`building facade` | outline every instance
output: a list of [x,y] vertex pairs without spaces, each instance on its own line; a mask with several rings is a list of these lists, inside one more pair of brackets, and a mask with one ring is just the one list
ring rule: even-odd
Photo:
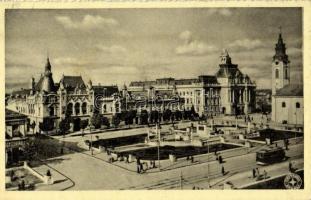
[[235,114],[240,114],[249,113],[253,111],[255,107],[255,90],[256,86],[247,75],[245,75],[239,70],[237,65],[231,63],[231,58],[226,50],[224,50],[220,57],[220,63],[218,72],[214,76],[208,75],[204,75],[191,79],[181,79],[167,78],[157,79],[154,81],[141,81],[131,82],[127,90],[131,93],[144,92],[148,94],[155,93],[153,94],[168,93],[173,94],[178,98],[182,98],[183,100],[180,109],[190,110],[193,106],[197,113],[207,115],[216,115],[221,113],[230,115]]
[[32,77],[30,89],[21,89],[23,90],[13,92],[7,99],[7,109],[26,115],[30,120],[30,124],[34,124],[34,133],[44,129],[50,130],[57,128],[60,120],[64,118],[68,113],[73,119],[72,129],[76,130],[79,129],[79,121],[82,119],[88,119],[95,110],[104,115],[112,115],[120,110],[119,105],[119,101],[118,86],[94,86],[90,80],[86,85],[81,76],[67,76],[63,75],[61,79],[58,83],[54,83],[50,61],[48,57],[45,67],[44,73],[37,83]]
[[298,84],[290,84],[290,69],[289,64],[290,62],[286,53],[286,46],[283,40],[282,35],[283,34],[279,33],[279,37],[275,49],[275,55],[273,56],[272,69],[272,119],[274,122],[286,124],[303,125],[304,113],[303,90],[303,86]]

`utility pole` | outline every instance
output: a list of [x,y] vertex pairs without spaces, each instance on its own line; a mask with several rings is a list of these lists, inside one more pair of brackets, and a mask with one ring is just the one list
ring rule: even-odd
[[93,143],[91,129],[91,123],[89,127],[90,129],[91,139],[91,154],[93,157],[93,148],[92,147],[93,147],[92,143]]
[[161,167],[160,164],[160,131],[158,129],[158,124],[156,124],[156,132],[158,140],[158,159],[159,171],[162,169],[159,167]]

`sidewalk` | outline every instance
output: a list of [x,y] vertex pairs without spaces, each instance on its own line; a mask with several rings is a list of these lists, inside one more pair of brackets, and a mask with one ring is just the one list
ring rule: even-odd
[[[252,176],[252,172],[251,170],[240,173],[230,174],[223,177],[215,178],[217,179],[212,179],[210,182],[210,189],[223,189],[223,185],[224,183],[229,181],[233,184],[234,188],[243,188],[249,185],[256,184],[254,183],[258,182],[255,177],[254,179]],[[288,162],[284,162],[276,165],[267,166],[259,168],[260,174],[263,175],[263,173],[264,169],[267,173],[267,180],[271,178],[276,177],[283,175],[289,174],[288,167]],[[207,189],[208,188],[208,184],[205,180],[205,182],[193,184],[194,185],[188,185],[184,188],[187,189],[191,189],[195,186],[196,187]],[[293,166],[297,169],[303,169],[303,165],[304,163],[303,159],[297,159],[292,161],[296,164]]]
[[46,164],[42,163],[40,166],[34,167],[32,168],[36,171],[42,175],[46,174],[47,170],[51,170],[50,171],[54,180],[54,184],[50,185],[40,184],[41,185],[36,185],[35,190],[40,191],[46,191],[50,190],[57,191],[62,191],[70,188],[74,186],[74,182],[68,177],[67,177],[63,174],[62,173]]

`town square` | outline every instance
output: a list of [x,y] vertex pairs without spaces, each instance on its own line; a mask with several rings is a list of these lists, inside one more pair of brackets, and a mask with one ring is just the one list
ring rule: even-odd
[[5,70],[5,190],[10,191],[21,191],[142,190],[228,190],[251,189],[304,189],[304,110],[302,8],[163,8],[159,9],[33,9],[7,9],[5,13]]

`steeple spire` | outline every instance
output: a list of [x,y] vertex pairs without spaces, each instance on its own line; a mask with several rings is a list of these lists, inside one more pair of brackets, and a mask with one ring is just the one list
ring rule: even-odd
[[275,55],[273,56],[273,60],[277,60],[282,61],[286,63],[289,62],[288,59],[288,57],[286,53],[286,46],[284,42],[283,43],[282,32],[282,28],[280,25],[279,29],[280,33],[279,31],[278,41],[275,46]]

